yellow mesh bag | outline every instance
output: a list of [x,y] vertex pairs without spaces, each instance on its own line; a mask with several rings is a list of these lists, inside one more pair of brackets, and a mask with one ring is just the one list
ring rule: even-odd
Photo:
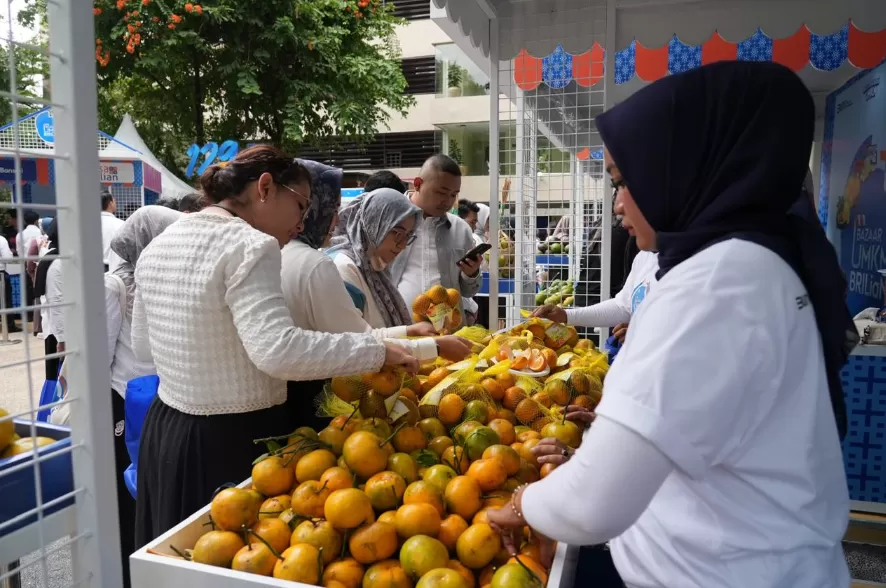
[[551,404],[565,406],[571,403],[576,403],[590,409],[595,408],[602,396],[603,385],[601,380],[596,374],[594,368],[578,367],[572,367],[552,375],[545,381],[543,393],[551,400]]
[[[462,403],[453,403],[457,406],[462,405],[467,409],[467,405],[474,401],[480,401],[487,405],[488,412],[494,410],[495,404],[491,397],[479,383],[484,375],[475,369],[478,359],[474,358],[462,369],[453,372],[425,394],[419,404],[419,413],[422,418],[437,417],[441,400],[449,394],[455,394],[461,399]],[[454,421],[456,417],[452,417],[446,421]]]
[[[325,386],[319,400],[315,399],[315,404],[319,410],[327,412],[334,410],[344,410],[343,405],[334,402],[327,396],[331,394],[347,405],[358,407],[361,415],[365,418],[387,418],[402,390],[407,384],[414,385],[414,380],[403,371],[383,370],[377,373],[369,373],[357,376],[334,377]],[[334,409],[329,407],[339,407]]]
[[426,292],[417,296],[412,304],[413,318],[415,322],[427,321],[431,323],[439,334],[448,334],[458,329],[462,323],[462,318],[459,310],[461,303],[461,295],[459,291],[454,289],[446,289],[439,285],[435,285]]

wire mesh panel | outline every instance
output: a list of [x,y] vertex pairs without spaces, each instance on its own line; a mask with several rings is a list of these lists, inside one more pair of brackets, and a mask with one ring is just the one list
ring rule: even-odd
[[[509,326],[522,320],[519,311],[547,303],[569,307],[590,305],[600,301],[603,272],[608,272],[608,262],[603,256],[603,220],[604,178],[601,143],[593,117],[603,112],[605,103],[604,51],[606,28],[606,6],[601,4],[587,23],[587,46],[584,52],[568,53],[559,44],[549,55],[533,55],[524,50],[512,59],[499,62],[500,92],[509,99],[503,102],[499,126],[500,175],[512,178],[509,202],[501,211],[501,292],[511,291],[506,321]],[[533,20],[526,19],[520,32],[521,37],[536,39],[557,29],[531,30]],[[504,280],[512,276],[513,284]]]
[[112,184],[109,189],[115,199],[117,206],[116,216],[122,219],[126,219],[134,212],[143,205],[143,190],[140,186],[117,184]]
[[[9,76],[0,80],[0,117],[9,124],[0,133],[0,157],[4,162],[3,176],[7,183],[21,187],[26,170],[34,166],[35,157],[53,160],[58,189],[55,205],[25,202],[18,190],[10,190],[8,200],[0,199],[0,226],[4,230],[0,247],[0,380],[0,538],[0,586],[68,588],[74,586],[121,586],[120,558],[112,556],[119,547],[116,505],[107,339],[104,321],[100,214],[94,198],[99,191],[98,151],[103,145],[96,142],[96,99],[92,12],[73,0],[50,0],[41,30],[34,39],[17,39],[14,34],[16,13],[10,1],[3,12],[1,40]],[[58,237],[48,244],[37,225],[30,222],[34,215],[57,219]],[[62,363],[70,392],[63,398],[57,397],[55,382]],[[21,293],[14,303],[6,287],[8,274],[17,274]],[[53,111],[38,111],[29,124],[14,124],[38,105],[51,106]],[[53,411],[56,420],[67,410],[69,427],[49,424]],[[24,57],[44,67],[19,67]],[[17,213],[15,223],[6,222],[11,212]],[[38,337],[34,327],[42,322],[42,331]],[[51,78],[52,96],[46,96]]]

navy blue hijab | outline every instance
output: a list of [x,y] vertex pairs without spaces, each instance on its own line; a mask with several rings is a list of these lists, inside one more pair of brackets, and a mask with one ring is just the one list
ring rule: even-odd
[[753,242],[774,251],[794,269],[808,291],[821,335],[830,394],[841,438],[846,434],[845,405],[839,373],[859,338],[845,303],[845,281],[835,253],[815,215],[811,199],[803,190],[814,132],[814,102],[800,79],[789,69],[774,63],[720,62],[659,80],[595,119],[602,138],[640,210],[656,232],[661,278],[677,265],[711,245],[734,237]]

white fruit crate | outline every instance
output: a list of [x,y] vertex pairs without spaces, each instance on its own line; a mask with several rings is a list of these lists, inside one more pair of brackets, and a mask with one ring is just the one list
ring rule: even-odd
[[[130,556],[132,588],[232,588],[275,587],[284,588],[309,587],[304,584],[255,575],[223,568],[194,563],[178,559],[171,545],[181,550],[192,548],[199,537],[209,529],[209,504],[183,522]],[[579,547],[559,543],[546,588],[572,588],[576,570]],[[246,487],[251,486],[251,478],[239,486]]]

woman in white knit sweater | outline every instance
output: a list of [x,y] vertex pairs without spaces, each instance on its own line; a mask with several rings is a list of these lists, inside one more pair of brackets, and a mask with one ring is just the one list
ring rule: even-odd
[[202,212],[187,215],[157,238],[143,251],[136,269],[137,284],[132,321],[132,344],[138,359],[154,361],[160,381],[158,394],[145,419],[140,449],[136,527],[136,542],[143,545],[206,504],[220,485],[248,478],[251,462],[263,449],[251,442],[256,438],[291,433],[299,420],[287,404],[286,380],[312,380],[377,371],[384,365],[417,370],[417,361],[396,344],[383,343],[369,334],[327,334],[301,330],[294,325],[281,293],[281,247],[301,231],[302,217],[310,202],[310,176],[289,154],[263,144],[243,151],[226,165],[211,166],[200,179],[203,192],[214,203]]

